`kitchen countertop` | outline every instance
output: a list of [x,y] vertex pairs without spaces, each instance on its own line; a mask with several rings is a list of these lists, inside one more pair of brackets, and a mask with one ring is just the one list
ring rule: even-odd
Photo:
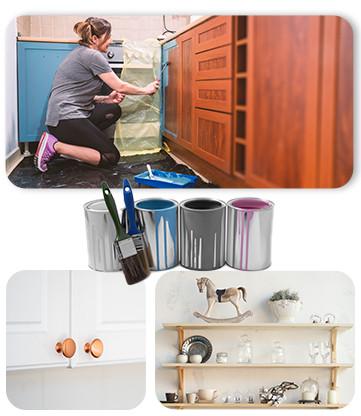
[[18,41],[35,42],[43,42],[62,43],[78,43],[78,39],[70,39],[60,38],[54,39],[55,38],[38,37],[32,37],[22,36],[18,36],[17,39]]

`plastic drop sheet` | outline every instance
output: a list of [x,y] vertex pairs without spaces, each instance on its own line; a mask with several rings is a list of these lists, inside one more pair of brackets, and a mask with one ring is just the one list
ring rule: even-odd
[[[161,150],[160,117],[160,91],[152,96],[127,96],[120,105],[122,111],[122,115],[116,126],[115,137],[115,144],[122,156],[127,156],[139,154],[154,153]],[[160,71],[161,49],[158,41],[153,39],[142,41],[124,41],[123,45],[124,55],[124,64],[120,79],[137,86],[142,87],[159,78]]]

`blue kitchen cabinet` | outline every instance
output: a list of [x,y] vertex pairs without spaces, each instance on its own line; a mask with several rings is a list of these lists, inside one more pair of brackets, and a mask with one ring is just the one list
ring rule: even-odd
[[18,60],[17,64],[18,72],[18,120],[19,142],[24,143],[38,141],[43,131],[46,130],[45,122],[48,100],[54,76],[59,65],[72,50],[79,45],[71,43],[34,42],[18,41],[17,46],[17,52]]
[[162,83],[161,90],[162,94],[161,107],[161,132],[166,138],[176,139],[178,135],[179,123],[178,114],[180,102],[179,99],[179,91],[181,91],[179,83],[180,79],[179,63],[180,61],[180,52],[176,40],[165,43],[162,47],[162,57],[161,61],[163,70],[162,77]]

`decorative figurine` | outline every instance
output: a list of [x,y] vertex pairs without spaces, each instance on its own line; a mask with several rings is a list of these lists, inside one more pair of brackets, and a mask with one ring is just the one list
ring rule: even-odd
[[[197,285],[200,293],[203,293],[206,288],[206,294],[208,305],[207,311],[203,314],[194,311],[194,316],[207,322],[226,323],[237,323],[252,315],[250,309],[242,314],[240,308],[240,302],[242,299],[245,303],[247,294],[245,287],[217,289],[211,280],[206,277],[197,278]],[[209,316],[216,302],[220,303],[229,302],[236,308],[237,314],[235,317],[222,319],[213,318]]]
[[268,389],[262,388],[259,395],[261,403],[269,403],[273,406],[278,406],[285,398],[285,392],[288,390],[294,390],[300,387],[292,382],[285,381],[275,386]]

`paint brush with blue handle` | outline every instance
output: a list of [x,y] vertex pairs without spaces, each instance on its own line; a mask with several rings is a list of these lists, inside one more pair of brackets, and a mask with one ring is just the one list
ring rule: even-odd
[[103,181],[102,185],[103,197],[114,224],[116,231],[116,237],[114,242],[114,246],[120,262],[122,266],[122,270],[128,284],[135,284],[145,279],[150,273],[148,262],[144,262],[141,255],[138,252],[133,239],[126,231],[123,225],[121,224],[116,204],[111,192],[107,183]]
[[123,193],[125,205],[126,209],[127,229],[128,234],[132,237],[138,253],[142,258],[145,264],[148,264],[148,267],[153,268],[154,264],[149,245],[144,235],[143,231],[139,230],[136,219],[134,204],[134,199],[132,189],[130,184],[128,180],[124,178],[123,183]]

